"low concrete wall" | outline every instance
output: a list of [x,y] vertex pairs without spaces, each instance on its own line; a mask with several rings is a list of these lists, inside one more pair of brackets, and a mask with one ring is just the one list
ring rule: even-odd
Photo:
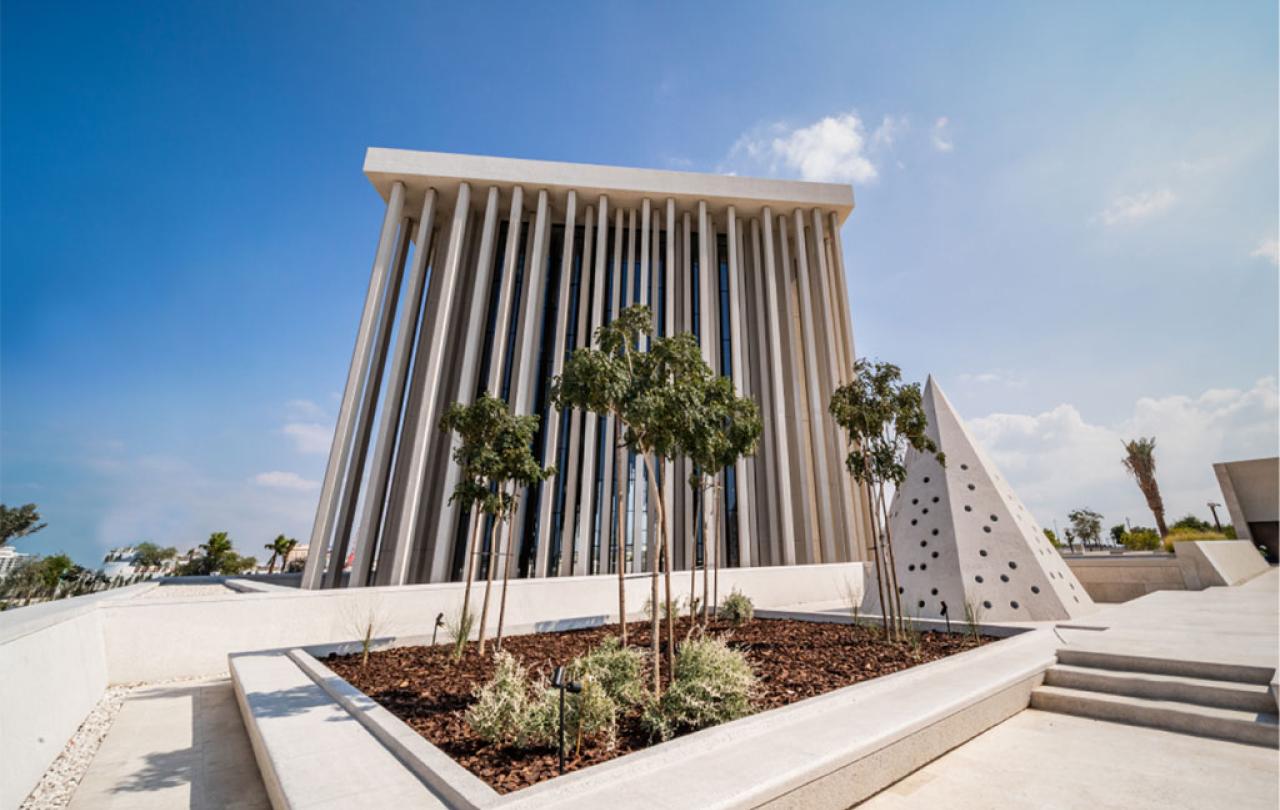
[[1174,555],[1161,552],[1132,552],[1121,554],[1095,555],[1064,555],[1064,559],[1094,602],[1109,603],[1126,602],[1156,591],[1189,589],[1182,567]]
[[[460,609],[463,589],[461,582],[423,585],[313,591],[286,589],[228,594],[226,598],[170,599],[155,598],[129,603],[115,603],[104,609],[103,626],[106,642],[108,678],[111,683],[159,680],[226,672],[229,653],[346,641],[361,636],[372,619],[375,637],[430,635],[437,614],[451,615]],[[547,624],[570,620],[600,622],[616,620],[617,579],[612,576],[511,580],[505,620],[509,626]],[[851,589],[860,598],[866,569],[863,563],[831,565],[729,569],[720,571],[720,597],[737,586],[760,607],[777,607],[815,601],[840,600]],[[626,577],[628,614],[639,618],[651,588],[647,574]],[[675,595],[682,598],[688,593],[688,573],[673,573]],[[496,588],[490,622],[496,625]],[[480,583],[472,599],[484,593]]]
[[1268,570],[1267,562],[1250,541],[1213,541],[1194,541],[1175,543],[1173,554],[1162,552],[1133,552],[1102,554],[1065,554],[1064,559],[1094,601],[1106,603],[1126,602],[1156,591],[1173,590],[1201,590],[1205,588],[1239,584]]
[[100,607],[104,603],[134,596],[155,586],[148,582],[115,591],[0,612],[0,807],[16,808],[39,781],[43,774],[102,696],[108,683]]
[[1198,580],[1200,587],[1215,587],[1236,585],[1258,576],[1269,569],[1269,564],[1250,540],[1218,541],[1189,541],[1174,544],[1174,551],[1189,580],[1193,577]]

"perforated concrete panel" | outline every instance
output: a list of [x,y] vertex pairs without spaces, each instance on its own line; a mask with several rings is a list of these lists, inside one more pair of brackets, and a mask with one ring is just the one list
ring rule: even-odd
[[[924,390],[924,406],[929,423],[927,431],[945,457],[945,468],[933,455],[907,452],[907,478],[893,500],[890,517],[896,569],[904,613],[909,617],[942,618],[945,610],[953,622],[964,622],[968,603],[984,621],[1029,621],[1069,619],[1094,611],[1094,603],[1006,481],[976,443],[937,384],[930,377]],[[880,612],[873,580],[867,586],[867,612]]]

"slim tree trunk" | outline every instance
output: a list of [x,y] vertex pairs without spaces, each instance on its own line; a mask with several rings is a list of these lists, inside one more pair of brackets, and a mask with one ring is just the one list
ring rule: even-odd
[[702,563],[703,579],[703,602],[701,611],[703,626],[708,623],[708,604],[710,596],[710,561],[711,547],[717,544],[717,533],[714,521],[714,485],[704,491],[704,517],[702,530],[703,534],[703,559]]
[[[620,499],[619,508],[615,510],[618,516],[617,527],[616,553],[619,600],[619,618],[621,642],[624,647],[627,641],[625,587],[625,513],[626,497],[624,493]],[[619,489],[625,489],[625,485]]]
[[692,529],[694,543],[692,547],[689,562],[690,582],[689,597],[690,623],[691,629],[696,619],[696,581],[698,568],[697,563],[697,549],[701,539],[702,516],[701,511],[701,499],[697,498],[698,490],[691,485],[691,496],[695,498],[698,504],[694,517],[695,523]]
[[890,638],[889,618],[890,614],[890,605],[886,598],[887,593],[884,566],[881,551],[881,521],[878,497],[874,488],[866,487],[872,501],[873,517],[873,551],[878,593],[882,616],[882,622],[886,640]]
[[464,599],[462,609],[462,614],[459,618],[461,625],[465,627],[469,625],[469,606],[474,575],[475,559],[478,553],[476,542],[482,520],[478,508],[473,506],[471,514],[471,526],[468,535],[468,542],[465,549],[466,559],[466,581],[464,589]]
[[512,502],[506,519],[507,527],[507,539],[504,551],[504,568],[495,649],[500,651],[502,644],[506,604],[512,559],[515,509],[515,499],[513,494]]
[[496,557],[494,545],[497,539],[495,529],[497,522],[496,517],[490,522],[489,533],[489,544],[487,574],[487,578],[480,620],[479,635],[478,639],[479,651],[482,656],[485,652],[486,642],[487,620],[490,602],[490,596],[494,580],[494,573],[495,567],[494,562]]
[[665,621],[667,641],[667,665],[670,672],[674,672],[674,631],[675,613],[672,602],[672,580],[670,547],[666,533],[665,504],[654,473],[654,466],[647,454],[642,454],[653,499],[657,509],[658,539],[658,553],[653,554],[655,570],[653,592],[656,615],[656,600],[657,590],[656,569],[660,560],[664,571],[666,617]]
[[891,595],[895,605],[895,631],[900,635],[902,628],[902,617],[901,596],[897,578],[896,564],[888,513],[885,497],[883,482],[879,482],[878,486],[880,491],[880,504],[884,522],[884,531],[891,577],[892,590]]

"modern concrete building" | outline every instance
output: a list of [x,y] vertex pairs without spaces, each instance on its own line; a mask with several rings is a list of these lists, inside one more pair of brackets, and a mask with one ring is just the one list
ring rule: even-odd
[[1252,541],[1258,547],[1265,548],[1268,561],[1274,563],[1280,560],[1280,457],[1214,463],[1214,469],[1229,513],[1239,539]]
[[[543,417],[533,452],[561,473],[525,495],[516,524],[515,575],[536,577],[646,570],[657,526],[643,466],[618,448],[618,424],[590,413],[557,413],[548,403],[548,383],[574,349],[587,345],[594,330],[632,303],[651,306],[657,336],[691,331],[699,337],[705,360],[760,404],[765,429],[758,454],[724,473],[711,554],[730,567],[865,560],[871,523],[866,501],[843,468],[844,441],[827,412],[829,397],[853,367],[854,351],[839,229],[854,207],[850,186],[418,152],[374,148],[366,155],[365,172],[387,205],[312,534],[304,582],[307,588],[445,581],[461,576],[469,517],[448,502],[459,473],[451,458],[451,439],[436,428],[444,408],[486,390],[507,400],[515,412]],[[703,554],[693,543],[694,502],[683,463],[667,463],[657,475],[669,509],[674,568],[686,568]],[[625,559],[615,560],[617,510],[624,510]]]

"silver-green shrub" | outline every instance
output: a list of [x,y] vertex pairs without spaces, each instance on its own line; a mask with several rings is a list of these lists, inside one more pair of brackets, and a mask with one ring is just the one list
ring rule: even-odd
[[617,636],[606,639],[588,653],[575,659],[568,668],[572,679],[583,682],[592,681],[598,684],[612,701],[621,707],[629,707],[642,702],[646,692],[644,681],[644,654],[637,648],[623,646]]
[[678,732],[697,730],[736,719],[751,713],[756,680],[745,655],[728,647],[723,641],[712,637],[687,640],[680,647],[676,658],[672,682],[666,692],[657,700],[645,707],[643,721],[652,734],[666,740]]
[[719,616],[729,621],[736,626],[741,625],[752,620],[754,616],[754,607],[750,598],[735,588],[724,600],[718,611]]
[[[618,707],[601,684],[591,678],[580,681],[581,691],[576,694],[566,694],[564,722],[567,745],[578,749],[584,740],[594,741],[608,748],[615,747]],[[544,682],[540,687],[539,697],[530,707],[522,728],[520,744],[530,746],[553,746],[558,742],[559,728],[559,691]]]
[[523,744],[530,713],[530,683],[526,670],[508,652],[499,652],[496,656],[497,667],[493,678],[473,693],[476,700],[466,711],[465,721],[477,736],[491,744]]

